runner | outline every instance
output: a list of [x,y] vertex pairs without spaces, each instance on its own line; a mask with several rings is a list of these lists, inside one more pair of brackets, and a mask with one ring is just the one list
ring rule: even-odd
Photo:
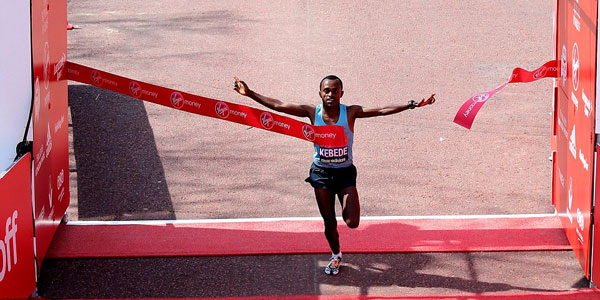
[[434,103],[435,99],[433,93],[427,100],[423,99],[418,102],[411,100],[406,104],[398,105],[392,105],[381,108],[364,108],[358,105],[347,106],[339,103],[344,93],[342,80],[333,74],[322,79],[319,93],[322,103],[315,106],[307,104],[303,105],[285,103],[279,100],[261,95],[249,89],[247,84],[235,77],[234,88],[239,94],[246,96],[271,109],[280,112],[300,117],[308,117],[313,125],[339,125],[344,127],[348,142],[346,146],[338,148],[325,148],[315,144],[314,160],[310,168],[309,177],[305,180],[312,185],[320,213],[324,221],[326,238],[332,251],[332,255],[329,263],[325,269],[325,273],[331,275],[338,275],[342,254],[340,248],[335,209],[335,196],[337,196],[342,207],[342,216],[349,229],[358,227],[360,219],[360,206],[356,183],[357,172],[353,162],[352,148],[354,131],[354,123],[357,118],[366,118],[393,114]]

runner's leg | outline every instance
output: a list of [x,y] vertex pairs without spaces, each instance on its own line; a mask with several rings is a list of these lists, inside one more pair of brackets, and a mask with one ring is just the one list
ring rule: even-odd
[[343,189],[338,192],[338,198],[342,206],[343,211],[342,215],[345,222],[349,228],[357,228],[359,224],[360,220],[360,211],[359,196],[357,190],[355,186],[351,186]]
[[324,221],[325,229],[325,235],[332,251],[334,254],[340,252],[339,235],[337,229],[337,222],[335,212],[335,193],[332,191],[324,189],[314,188],[315,194],[319,209],[321,215]]

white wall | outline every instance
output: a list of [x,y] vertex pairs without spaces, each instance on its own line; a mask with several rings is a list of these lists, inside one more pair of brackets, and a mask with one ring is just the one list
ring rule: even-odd
[[22,0],[12,1],[0,1],[0,132],[0,173],[11,165],[16,154],[15,150],[16,144],[22,140],[29,115],[32,94],[30,16],[30,2]]

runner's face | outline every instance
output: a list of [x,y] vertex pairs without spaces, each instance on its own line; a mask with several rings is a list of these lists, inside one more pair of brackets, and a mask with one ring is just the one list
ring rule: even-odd
[[330,80],[328,79],[323,82],[321,87],[320,96],[323,102],[323,105],[327,107],[332,107],[339,106],[341,97],[342,97],[343,93],[341,89],[340,82],[337,80]]

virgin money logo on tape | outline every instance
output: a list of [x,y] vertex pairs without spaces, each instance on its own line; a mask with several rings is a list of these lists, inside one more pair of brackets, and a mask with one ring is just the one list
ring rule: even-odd
[[228,118],[229,114],[229,108],[227,104],[223,102],[218,102],[215,106],[215,110],[217,115],[221,118],[225,119]]
[[18,230],[16,220],[18,216],[17,210],[14,210],[12,217],[8,217],[5,223],[1,223],[2,225],[6,224],[5,229],[5,235],[0,236],[0,251],[2,254],[2,267],[0,270],[0,283],[4,280],[6,274],[12,270],[13,266],[18,263],[17,257],[18,259],[17,250],[18,250],[16,238]]
[[131,81],[129,85],[129,90],[132,96],[133,96],[136,98],[142,97],[141,96],[141,91],[142,89],[139,83],[134,81]]
[[177,109],[179,109],[183,107],[184,103],[184,98],[182,94],[178,92],[173,92],[170,97],[172,106]]
[[546,77],[547,71],[548,71],[546,67],[543,67],[536,71],[533,76],[536,80],[544,77],[545,75]]
[[272,129],[274,125],[274,120],[271,114],[267,112],[263,112],[260,117],[260,121],[262,126],[266,129]]
[[484,93],[477,95],[473,97],[473,102],[477,103],[482,102],[484,102],[488,100],[490,96],[488,93]]
[[310,126],[306,124],[304,124],[302,130],[303,134],[306,139],[312,142],[313,141],[314,141],[315,136],[315,132],[313,128]]
[[135,81],[131,81],[129,85],[129,90],[131,95],[136,98],[139,98],[143,96],[148,96],[153,98],[156,99],[158,98],[158,93],[156,92],[147,90],[142,88],[142,87],[139,83]]
[[91,79],[94,84],[98,86],[102,86],[103,80],[101,73],[98,72],[94,70],[94,71],[91,72]]
[[94,69],[91,73],[91,78],[92,84],[97,85],[95,86],[101,87],[106,84],[107,85],[109,85],[113,87],[118,87],[118,83],[116,81],[108,79],[103,77],[101,73],[95,70]]

